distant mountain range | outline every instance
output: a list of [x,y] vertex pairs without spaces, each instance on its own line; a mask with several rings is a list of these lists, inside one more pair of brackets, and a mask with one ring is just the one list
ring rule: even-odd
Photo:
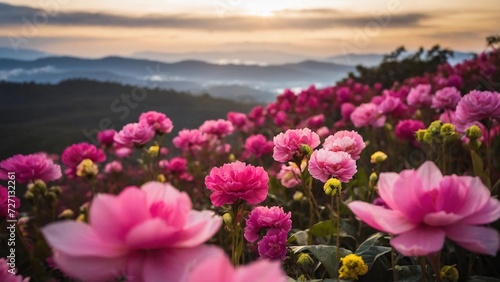
[[[217,52],[166,53],[152,52],[133,53],[132,58],[118,57],[108,57],[96,59],[58,56],[35,50],[17,50],[0,46],[0,80],[20,82],[58,83],[67,79],[80,78],[121,83],[136,86],[156,87],[190,92],[194,94],[208,93],[215,97],[222,97],[240,101],[266,103],[274,100],[278,92],[285,88],[305,88],[313,84],[319,87],[333,84],[346,76],[348,72],[355,70],[355,65],[375,66],[383,60],[383,54],[355,54],[339,55],[325,58],[317,57],[311,59],[304,55],[268,50]],[[472,57],[469,53],[456,52],[454,58],[449,61],[453,64]]]

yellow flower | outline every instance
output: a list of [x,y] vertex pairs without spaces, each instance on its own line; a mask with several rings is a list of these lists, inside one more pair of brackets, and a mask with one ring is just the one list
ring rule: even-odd
[[371,155],[371,163],[380,163],[384,162],[387,158],[388,157],[385,153],[381,151],[377,151]]
[[368,271],[368,267],[364,261],[363,261],[362,257],[354,254],[350,254],[340,259],[343,264],[339,270],[339,279],[349,279],[354,280],[358,279],[358,276],[365,275]]
[[450,266],[448,265],[446,265],[442,267],[440,273],[441,277],[444,281],[451,282],[455,282],[459,280],[459,273],[457,269],[456,269],[454,265]]
[[336,178],[330,178],[324,185],[323,189],[327,195],[335,196],[338,192],[340,194],[342,187],[342,185],[340,181]]
[[158,156],[160,148],[159,146],[150,146],[148,150],[149,155],[153,157]]
[[95,165],[91,159],[84,159],[77,167],[76,175],[80,177],[87,176],[93,176],[98,174],[98,170],[97,165]]
[[166,178],[165,175],[161,174],[157,175],[157,181],[162,182],[160,183],[164,183],[166,182]]

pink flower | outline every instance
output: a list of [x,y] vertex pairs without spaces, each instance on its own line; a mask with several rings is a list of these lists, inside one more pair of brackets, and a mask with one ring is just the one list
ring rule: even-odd
[[439,90],[435,93],[435,95],[432,100],[432,106],[430,107],[437,109],[444,109],[455,110],[456,107],[461,98],[462,97],[460,92],[454,87],[446,87]]
[[302,148],[303,145],[307,145],[312,149],[316,148],[320,143],[319,136],[308,128],[302,129],[292,129],[288,130],[284,133],[281,133],[274,137],[274,142],[273,157],[276,161],[283,162],[291,161],[294,157],[303,155]]
[[215,206],[221,206],[225,204],[231,204],[240,198],[251,204],[258,204],[266,199],[268,191],[268,184],[269,178],[265,170],[261,167],[255,167],[251,165],[247,165],[239,161],[235,161],[237,162],[226,164],[220,167],[215,167],[211,170],[209,175],[205,179],[205,184],[208,189],[212,191],[210,198],[212,202]]
[[250,136],[246,139],[244,147],[246,151],[258,158],[259,158],[264,155],[269,154],[273,152],[274,143],[272,141],[268,141],[265,137],[265,136],[261,134],[256,134],[258,135],[254,135]]
[[149,124],[144,121],[137,123],[131,123],[124,126],[123,129],[114,136],[114,140],[116,143],[125,147],[131,147],[136,146],[140,147],[152,140],[155,135],[155,130]]
[[173,124],[172,122],[165,114],[153,111],[149,111],[149,112],[142,113],[139,118],[139,122],[144,122],[148,124],[149,126],[153,127],[156,132],[160,134],[166,134],[171,132],[173,128]]
[[[17,210],[20,206],[20,200],[16,197],[9,197],[9,190],[5,187],[1,185],[0,186],[0,218],[6,218],[9,216],[8,209]],[[17,219],[17,211],[14,212],[16,213],[14,213]],[[14,218],[7,218],[10,219],[16,219]],[[14,192],[16,191],[14,190],[10,190]]]
[[475,252],[494,256],[499,249],[499,232],[492,228],[476,226],[493,222],[500,218],[500,202],[496,199],[490,197],[490,193],[479,178],[467,176],[443,176],[434,163],[427,161],[416,170],[405,170],[400,173],[381,173],[378,182],[378,194],[387,205],[389,209],[359,201],[352,202],[348,205],[355,215],[363,221],[374,228],[397,236],[391,240],[391,245],[405,256],[423,256],[440,251],[443,246],[446,237],[466,249]]
[[240,129],[246,126],[248,122],[248,120],[246,114],[242,113],[234,112],[228,112],[227,117],[228,120],[236,127]]
[[423,122],[419,120],[400,120],[396,126],[395,129],[395,134],[399,139],[411,142],[415,145],[419,144],[418,143],[415,138],[415,134],[417,130],[426,128]]
[[409,106],[420,107],[426,107],[431,106],[432,102],[431,87],[431,85],[427,84],[420,84],[413,88],[411,89],[407,97],[407,103]]
[[281,231],[273,229],[268,231],[264,237],[258,243],[258,250],[260,258],[269,259],[279,259],[283,261],[285,260],[287,251],[286,248],[287,234],[285,231]]
[[63,151],[61,159],[62,159],[62,163],[68,167],[65,171],[65,174],[71,177],[76,176],[76,168],[83,160],[88,159],[92,160],[93,163],[100,163],[106,161],[106,156],[103,151],[99,149],[95,146],[91,144],[85,143],[80,143],[78,144],[74,144],[68,147]]
[[323,148],[330,151],[334,152],[343,151],[349,153],[354,160],[358,160],[362,151],[366,146],[361,136],[355,131],[349,131],[343,130],[345,131],[338,131],[333,135],[326,138],[323,144]]
[[[17,271],[13,273],[8,271],[11,270],[11,266],[9,265],[9,261],[3,258],[0,258],[0,281],[5,282],[29,282],[30,278],[24,278],[23,280],[23,277],[19,275],[14,275],[18,272]],[[279,277],[280,276],[276,276],[276,269],[275,271],[274,269],[275,277]],[[15,263],[12,264],[15,265]],[[287,280],[282,280],[285,281]]]
[[400,111],[406,110],[404,105],[399,97],[395,97],[390,95],[385,95],[383,99],[378,106],[381,114],[389,114],[397,111],[398,112],[402,112]]
[[9,179],[8,172],[15,172],[15,180],[21,183],[25,183],[29,181],[38,179],[47,182],[59,179],[62,175],[60,166],[53,163],[52,159],[48,158],[46,154],[42,153],[35,153],[37,154],[23,155],[15,155],[7,159],[0,162],[0,179],[5,180]]
[[325,149],[320,149],[313,152],[310,159],[308,169],[311,175],[315,178],[323,182],[325,182],[332,177],[338,178],[342,182],[349,182],[349,181],[357,171],[357,168],[355,160],[353,160],[349,153],[341,151],[337,152],[333,152]]
[[200,150],[205,143],[206,143],[207,139],[204,133],[197,129],[190,130],[186,129],[182,129],[178,134],[178,136],[173,139],[173,143],[175,147],[183,150],[184,151],[196,150]]
[[360,127],[367,126],[371,125],[375,127],[382,127],[385,123],[386,117],[380,114],[378,110],[378,105],[371,103],[364,103],[359,106],[351,113],[350,118],[353,123],[355,127]]
[[49,245],[53,248],[55,261],[61,270],[69,276],[86,281],[107,281],[122,275],[138,281],[185,281],[190,269],[204,259],[217,252],[217,248],[201,245],[216,233],[221,225],[221,219],[210,211],[195,211],[187,194],[179,191],[170,185],[156,182],[149,182],[140,187],[127,187],[119,195],[99,194],[95,197],[89,211],[89,223],[70,221],[52,223],[42,228],[42,232]]
[[122,165],[120,162],[116,161],[109,162],[111,163],[106,164],[105,168],[105,172],[109,174],[112,173],[118,173],[122,171],[123,169]]
[[456,109],[456,118],[459,123],[465,124],[491,117],[494,118],[500,118],[500,93],[496,92],[482,91],[473,90],[463,97],[458,103]]
[[301,167],[299,170],[299,167],[294,162],[290,162],[289,161],[288,166],[283,164],[280,171],[276,176],[280,181],[283,186],[287,188],[292,188],[300,184],[301,184],[300,173],[301,168],[303,170],[307,167],[307,162],[305,158],[302,162]]
[[263,229],[274,229],[280,231],[285,231],[285,234],[291,230],[292,225],[291,216],[291,212],[285,213],[282,207],[274,206],[269,208],[269,207],[260,206],[253,209],[246,221],[246,225],[244,231],[244,236],[247,241],[251,242],[255,242],[259,237],[259,232]]
[[230,121],[228,121],[221,119],[217,119],[219,120],[210,120],[206,121],[200,126],[199,130],[207,134],[212,134],[218,136],[219,138],[222,137],[232,134],[234,131],[234,127]]
[[99,132],[98,133],[97,138],[100,145],[109,147],[113,145],[114,141],[114,137],[117,132],[113,129],[109,129],[107,130],[103,130]]
[[324,125],[325,118],[324,114],[321,114],[313,116],[307,119],[307,127],[317,129]]
[[279,111],[274,118],[273,121],[276,126],[280,127],[284,125],[285,125],[286,122],[288,117],[286,113],[282,111]]
[[341,105],[341,115],[344,120],[348,120],[350,117],[350,116],[355,109],[356,108],[354,104],[346,102]]
[[115,148],[114,153],[118,158],[125,158],[131,156],[133,154],[133,150],[131,148],[125,147],[121,147],[119,146]]
[[256,261],[244,266],[240,266],[235,269],[229,260],[221,250],[216,254],[215,254],[209,259],[202,261],[199,265],[194,268],[189,277],[188,282],[204,282],[208,281],[227,282],[248,282],[263,281],[284,282],[289,281],[281,268],[281,264],[277,261],[261,260]]

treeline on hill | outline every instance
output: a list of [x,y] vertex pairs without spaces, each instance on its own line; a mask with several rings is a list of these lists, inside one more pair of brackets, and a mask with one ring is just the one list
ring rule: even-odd
[[107,128],[121,129],[123,125],[132,122],[136,122],[142,112],[153,110],[166,113],[172,120],[174,124],[174,132],[170,134],[170,138],[183,128],[198,128],[205,120],[212,119],[225,118],[228,111],[248,112],[254,105],[236,103],[228,100],[213,98],[207,95],[199,96],[168,90],[141,88],[113,83],[108,83],[76,79],[62,82],[56,85],[46,84],[0,82],[0,119],[2,123],[0,130],[0,159],[4,159],[15,154],[25,154],[40,151],[51,153],[61,153],[65,146],[81,141],[94,142],[97,131]]

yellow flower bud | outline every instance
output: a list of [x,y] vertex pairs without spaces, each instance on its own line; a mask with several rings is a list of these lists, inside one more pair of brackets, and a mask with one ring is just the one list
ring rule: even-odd
[[300,266],[305,268],[313,264],[314,262],[314,261],[310,256],[309,254],[305,253],[301,253],[298,258],[297,260],[297,264]]
[[160,183],[164,183],[166,182],[166,178],[163,174],[159,174],[157,177],[157,181],[162,182]]
[[434,121],[429,125],[428,130],[433,135],[439,134],[440,130],[441,130],[442,122],[438,120]]
[[473,125],[466,129],[465,134],[468,138],[473,139],[479,139],[482,135],[482,131],[477,125]]
[[417,141],[421,143],[424,142],[424,136],[427,131],[426,129],[420,129],[415,133],[415,137]]
[[160,148],[159,146],[153,145],[155,146],[150,146],[148,150],[148,152],[151,157],[155,157],[158,156]]
[[304,195],[302,192],[298,191],[296,191],[293,196],[293,200],[296,201],[301,201],[303,199]]
[[58,217],[58,218],[63,219],[72,219],[74,216],[74,212],[70,209],[66,209],[60,213]]
[[312,154],[312,150],[310,146],[308,145],[303,144],[302,146],[301,144],[301,150],[302,154],[306,156],[310,156]]
[[222,219],[223,217],[223,220],[226,225],[227,226],[231,226],[233,223],[233,218],[231,214],[229,213],[224,213]]
[[442,267],[440,273],[441,277],[444,281],[451,282],[457,282],[459,279],[459,273],[457,269],[456,269],[454,265],[450,266],[446,265]]
[[236,160],[236,159],[235,155],[231,153],[228,157],[230,163],[231,162],[235,162]]
[[342,183],[336,178],[331,178],[329,179],[328,179],[323,188],[326,194],[328,195],[335,196],[338,192],[340,195],[342,188]]
[[430,131],[426,131],[424,135],[423,136],[423,141],[429,144],[432,144],[433,140],[433,137],[431,132]]
[[440,129],[440,136],[444,138],[452,135],[455,133],[455,126],[453,124],[449,123],[446,123],[442,125]]
[[387,158],[388,157],[385,153],[381,151],[377,151],[371,155],[371,163],[376,163],[378,164],[384,162]]
[[76,175],[80,177],[87,176],[87,177],[94,176],[98,174],[98,170],[97,165],[94,164],[92,160],[88,159],[84,159],[77,167]]

